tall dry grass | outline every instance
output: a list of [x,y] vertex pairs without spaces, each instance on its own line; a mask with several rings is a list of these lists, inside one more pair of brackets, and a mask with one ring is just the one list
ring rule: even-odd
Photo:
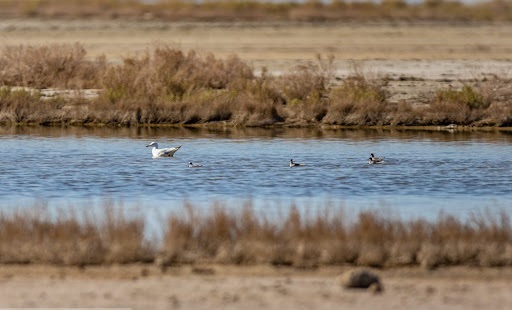
[[193,207],[188,206],[183,214],[169,217],[161,255],[165,264],[177,264],[199,262],[207,262],[237,264],[260,264],[287,265],[302,268],[307,268],[323,265],[349,264],[379,267],[391,267],[407,265],[421,265],[428,268],[444,265],[463,265],[496,266],[512,264],[512,229],[508,215],[503,213],[498,215],[483,214],[475,215],[466,221],[462,221],[450,215],[440,215],[436,221],[414,220],[405,221],[386,216],[378,212],[361,212],[356,219],[346,217],[340,209],[326,208],[315,213],[302,212],[292,206],[283,217],[270,219],[248,206],[234,212],[223,207],[216,207],[206,214],[197,214]]
[[508,1],[492,0],[483,2],[471,3],[437,0],[426,0],[412,3],[400,0],[386,0],[381,2],[365,1],[361,2],[357,1],[305,1],[301,3],[294,1],[273,2],[267,1],[245,1],[229,0],[207,1],[199,2],[182,0],[149,2],[118,0],[98,0],[92,1],[70,0],[22,1],[12,0],[2,0],[0,4],[0,16],[6,18],[62,18],[66,19],[87,18],[152,20],[191,21],[299,21],[314,22],[337,21],[413,20],[472,21],[512,21],[511,5]]
[[163,238],[148,238],[145,229],[147,225],[141,216],[126,216],[121,209],[108,207],[94,216],[85,212],[50,212],[46,209],[35,208],[22,211],[3,211],[0,215],[0,263],[39,263],[61,265],[79,265],[125,263],[141,262],[146,263],[155,262],[162,267],[179,264],[216,263],[221,264],[264,264],[302,268],[312,268],[323,265],[354,265],[380,267],[415,266],[420,265],[426,268],[433,268],[444,265],[495,266],[512,266],[512,228],[509,215],[504,213],[497,214],[479,213],[462,220],[450,215],[442,214],[433,222],[420,219],[401,220],[377,211],[364,211],[355,216],[347,216],[341,208],[327,207],[310,211],[304,211],[292,206],[277,215],[268,216],[261,210],[256,210],[249,205],[237,207],[218,204],[212,206],[210,210],[200,210],[186,204],[183,209],[167,216],[167,220],[162,222]]
[[[390,103],[386,88],[389,82],[387,76],[371,76],[355,66],[351,75],[342,79],[335,77],[334,57],[317,57],[316,61],[303,62],[281,75],[272,75],[264,69],[257,75],[252,67],[235,55],[220,59],[211,54],[201,55],[193,51],[186,52],[164,45],[149,49],[141,55],[127,58],[120,64],[109,64],[104,56],[92,61],[85,59],[86,50],[79,43],[68,45],[28,46],[5,47],[0,54],[0,123],[59,125],[83,125],[98,124],[131,126],[140,125],[221,123],[236,126],[258,126],[381,125],[440,125],[455,124],[473,126],[510,126],[512,122],[510,79],[498,76],[466,83],[461,89],[439,89],[427,105],[418,106],[413,102]],[[67,89],[74,93],[49,97],[42,94],[45,88]],[[85,96],[88,88],[98,88],[99,95],[95,97]]]
[[145,262],[150,261],[154,255],[151,246],[144,238],[144,222],[141,218],[130,219],[125,216],[122,211],[106,207],[102,215],[97,217],[86,213],[80,214],[73,212],[60,212],[56,214],[45,209],[35,208],[29,211],[1,212],[0,217],[0,263],[37,263],[63,265],[88,265],[95,264]]

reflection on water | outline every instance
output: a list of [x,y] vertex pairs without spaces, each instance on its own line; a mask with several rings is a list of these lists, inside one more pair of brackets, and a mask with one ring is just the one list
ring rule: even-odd
[[160,137],[171,138],[224,138],[228,139],[253,138],[285,138],[293,139],[297,138],[314,139],[350,139],[356,141],[362,141],[375,138],[398,139],[404,140],[409,139],[415,140],[428,139],[439,141],[469,141],[482,140],[495,143],[508,143],[512,141],[512,129],[466,130],[450,130],[435,126],[430,129],[398,128],[371,128],[365,129],[349,128],[239,128],[218,126],[206,127],[120,127],[75,127],[71,126],[63,127],[23,126],[10,126],[4,127],[0,126],[0,137],[5,138],[11,136],[22,135],[51,138],[65,137],[130,138],[156,138]]
[[[508,208],[512,200],[512,161],[509,156],[512,150],[512,135],[511,131],[465,132],[383,129],[358,130],[354,129],[338,129],[184,128],[180,127],[158,128],[5,127],[0,129],[0,196],[6,205],[29,205],[41,199],[50,203],[79,204],[97,204],[106,199],[138,205],[149,208],[166,209],[181,206],[184,199],[203,205],[218,201],[238,202],[250,199],[257,205],[271,212],[276,204],[287,205],[293,203],[321,207],[327,202],[358,208],[386,208],[400,214],[435,216],[440,210],[462,212],[476,208]],[[150,150],[144,146],[151,141],[157,141],[163,146],[183,145],[174,158],[152,159]],[[367,165],[367,158],[371,152],[387,158],[384,165]],[[306,165],[290,169],[287,164],[291,158]],[[196,169],[188,169],[188,161],[204,165]]]

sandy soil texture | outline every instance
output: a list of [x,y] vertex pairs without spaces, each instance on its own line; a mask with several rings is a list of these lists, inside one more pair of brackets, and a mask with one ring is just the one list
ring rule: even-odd
[[301,270],[263,266],[236,267],[214,266],[191,266],[171,268],[163,272],[152,266],[136,265],[86,268],[30,266],[0,266],[0,307],[29,307],[82,308],[86,307],[105,308],[160,309],[509,309],[512,304],[512,269],[486,269],[459,267],[428,271],[417,268],[407,269],[377,270],[385,290],[380,294],[358,289],[344,289],[337,284],[335,277],[348,269],[341,267],[322,268],[315,270]]
[[[259,67],[264,65],[273,70],[284,70],[300,61],[314,59],[316,54],[333,55],[342,63],[347,60],[468,60],[477,67],[489,60],[509,62],[512,58],[512,24],[460,24],[454,25],[439,23],[347,23],[343,24],[255,23],[176,23],[80,20],[76,21],[48,20],[2,20],[0,24],[0,46],[81,42],[92,58],[104,53],[110,60],[119,60],[123,57],[137,54],[157,44],[165,44],[185,50],[193,49],[201,53],[211,52],[220,57],[235,54]],[[408,72],[424,71],[424,66],[408,67]],[[388,67],[390,63],[384,62],[382,68]]]

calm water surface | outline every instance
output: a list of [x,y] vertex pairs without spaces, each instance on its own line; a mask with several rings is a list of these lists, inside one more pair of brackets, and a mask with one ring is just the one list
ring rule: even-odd
[[[42,201],[50,205],[85,206],[113,201],[149,209],[166,210],[182,206],[185,200],[206,208],[214,202],[226,202],[236,205],[250,200],[256,206],[272,211],[278,206],[288,206],[293,203],[314,208],[323,208],[328,203],[351,209],[379,208],[403,216],[437,216],[440,211],[459,214],[484,210],[512,210],[512,132],[480,132],[476,133],[380,130],[242,129],[219,130],[191,129],[105,129],[18,127],[0,128],[0,196],[4,207],[32,206]],[[151,159],[151,149],[144,146],[151,141],[157,141],[163,147],[182,145],[174,158]],[[371,152],[386,159],[383,165],[368,165],[367,160]],[[293,158],[297,162],[304,163],[303,167],[289,168],[288,161]],[[187,168],[188,161],[204,165],[200,168]]]

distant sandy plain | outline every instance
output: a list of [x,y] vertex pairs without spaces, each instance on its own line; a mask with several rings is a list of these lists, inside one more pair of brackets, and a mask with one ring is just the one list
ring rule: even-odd
[[[335,55],[337,74],[340,78],[351,73],[355,64],[367,74],[388,75],[392,80],[389,87],[393,100],[412,100],[419,103],[437,89],[493,74],[508,77],[512,75],[512,24],[378,23],[299,24],[205,23],[179,23],[104,21],[2,20],[0,24],[0,47],[8,45],[33,45],[81,42],[91,58],[104,54],[110,62],[119,62],[125,57],[137,55],[159,44],[206,54],[210,52],[219,57],[235,54],[252,64],[256,73],[264,66],[274,73],[286,72],[302,61],[314,61],[316,54]],[[349,267],[324,267],[308,270],[262,266],[191,266],[173,267],[164,272],[151,265],[105,266],[79,268],[72,267],[0,265],[0,307],[110,308],[114,307],[140,309],[510,309],[512,302],[512,268],[455,267],[424,270],[419,267],[377,270],[385,286],[381,294],[343,289],[335,283],[335,278]]]

